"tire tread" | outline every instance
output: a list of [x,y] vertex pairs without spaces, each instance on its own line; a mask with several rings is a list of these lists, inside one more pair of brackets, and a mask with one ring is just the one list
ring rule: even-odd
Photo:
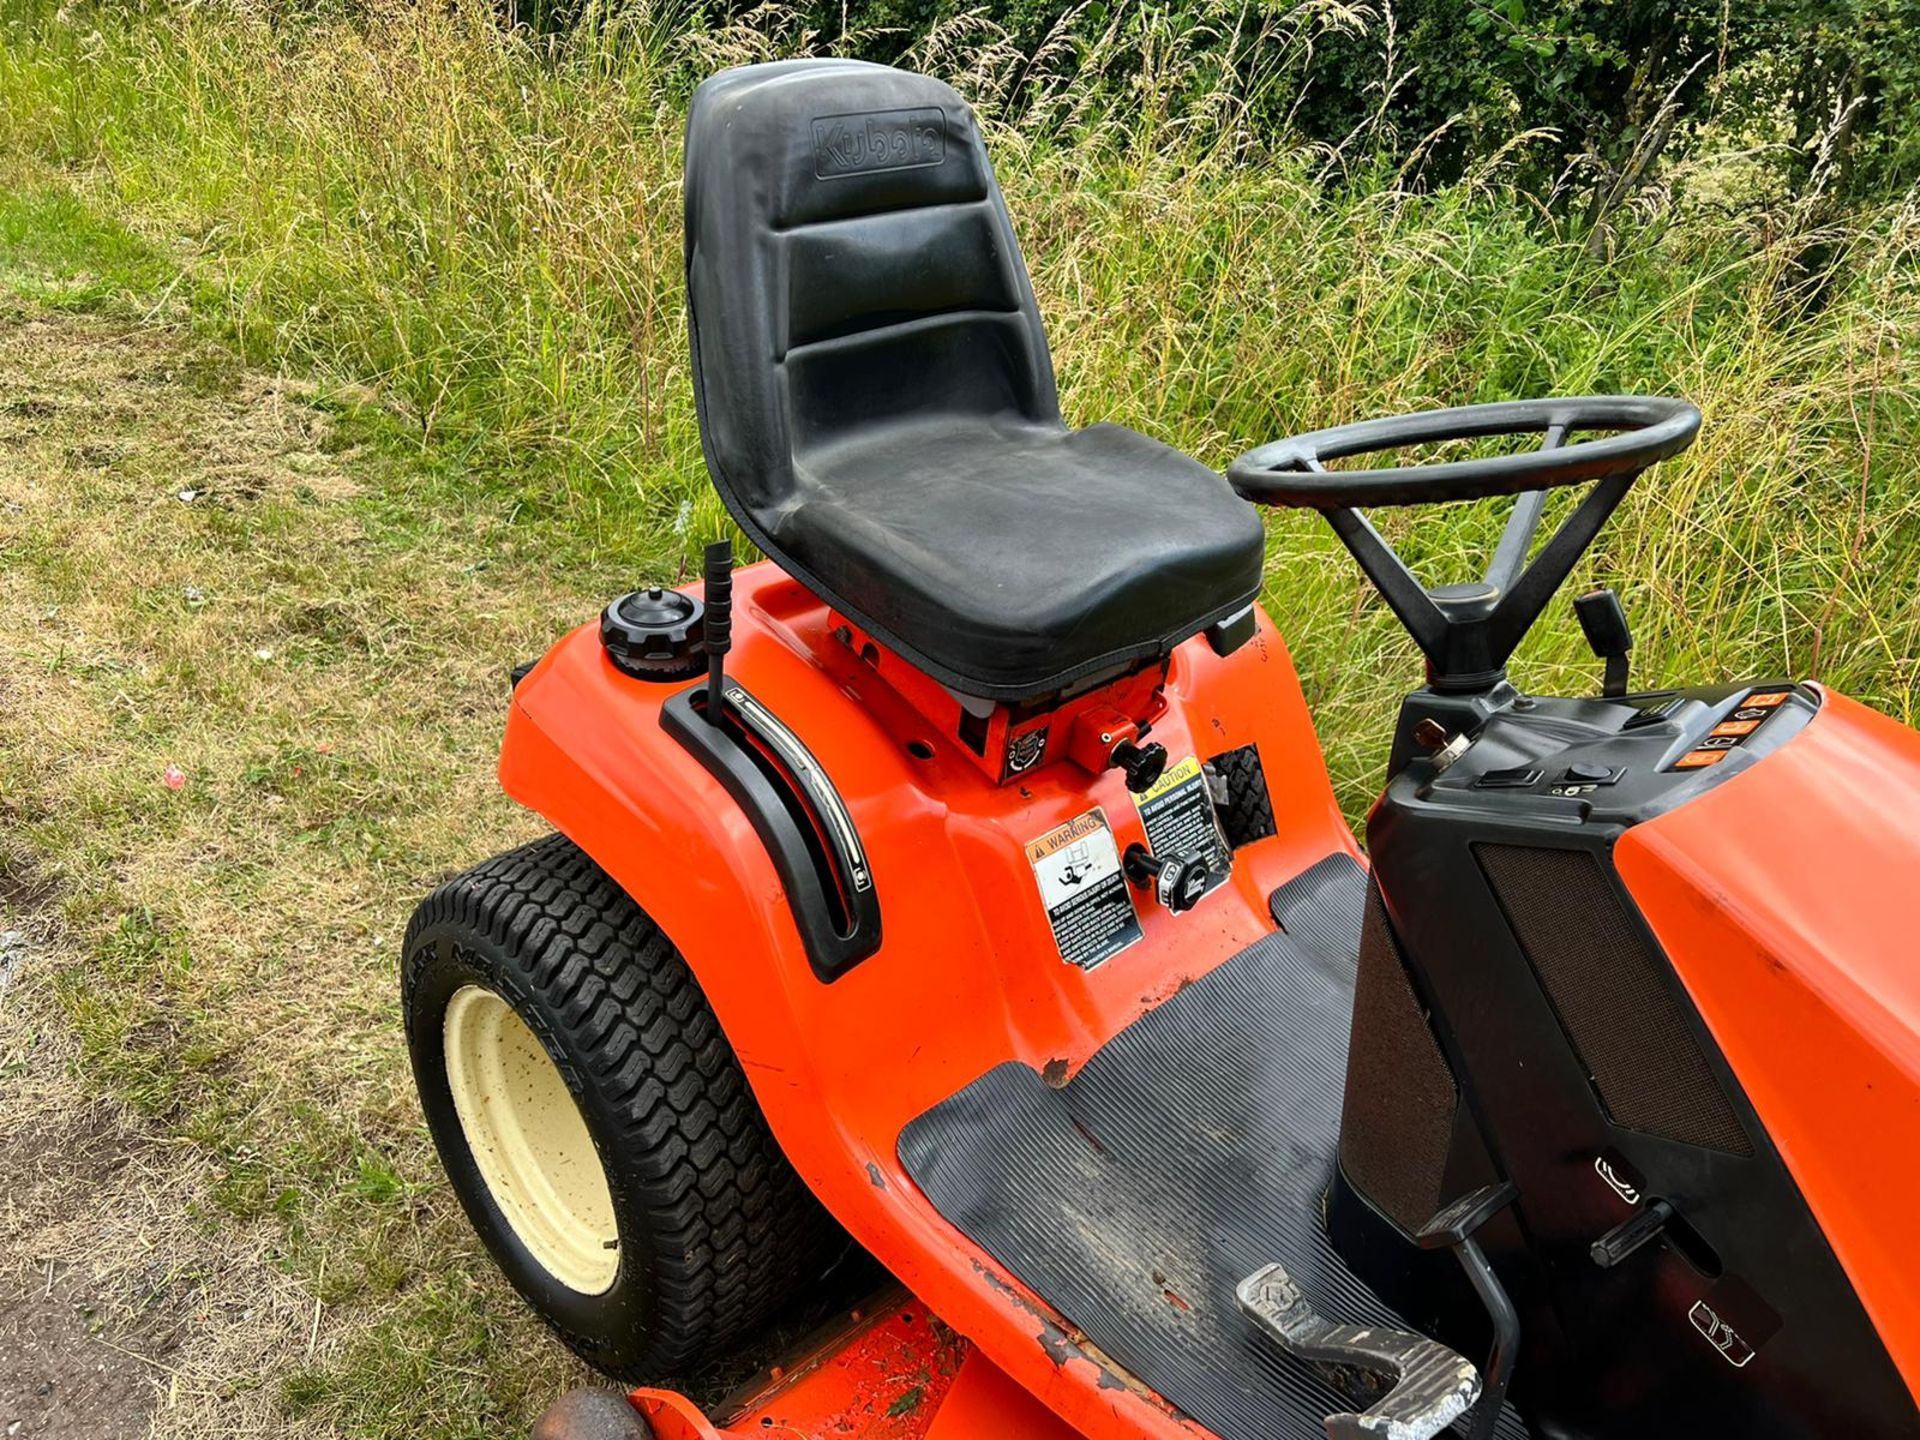
[[404,953],[411,957],[424,930],[445,927],[484,935],[513,966],[543,1015],[559,1063],[603,1147],[616,1147],[625,1158],[631,1202],[643,1212],[655,1322],[641,1356],[609,1366],[606,1345],[561,1332],[584,1357],[628,1379],[673,1373],[698,1357],[739,1344],[830,1265],[849,1242],[796,1175],[767,1128],[740,1065],[688,965],[658,927],[582,850],[556,834],[502,854],[445,883],[422,903],[409,926]]

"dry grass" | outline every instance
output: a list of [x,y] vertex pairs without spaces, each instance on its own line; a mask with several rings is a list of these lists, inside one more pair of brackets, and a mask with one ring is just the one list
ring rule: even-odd
[[[350,438],[355,423],[307,388],[260,376],[173,328],[0,304],[0,690],[9,719],[0,739],[7,874],[1,926],[29,936],[0,1009],[0,1049],[9,1077],[0,1151],[39,1158],[14,1179],[0,1226],[0,1294],[39,1286],[49,1266],[99,1302],[107,1339],[129,1335],[116,1362],[160,1376],[152,1427],[157,1435],[509,1434],[576,1370],[543,1341],[484,1261],[439,1181],[409,1090],[395,1009],[394,948],[412,902],[442,874],[538,830],[497,795],[489,772],[509,663],[537,652],[578,616],[578,600],[500,539],[503,506],[479,501],[424,516],[404,514],[407,475]],[[105,1173],[67,1140],[78,1128],[125,1163]]]

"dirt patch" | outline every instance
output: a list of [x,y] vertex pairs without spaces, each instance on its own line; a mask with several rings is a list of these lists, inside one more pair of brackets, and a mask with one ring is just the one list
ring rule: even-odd
[[116,1440],[147,1435],[169,1371],[165,1358],[177,1345],[180,1305],[160,1274],[149,1275],[144,1300],[133,1298],[140,1286],[114,1282],[77,1251],[63,1215],[77,1197],[110,1195],[119,1189],[142,1144],[104,1106],[87,1106],[59,1115],[42,1114],[35,1128],[8,1137],[10,1190],[0,1230],[10,1261],[0,1285],[0,1433],[12,1440]]
[[147,1434],[154,1399],[152,1382],[137,1368],[93,1340],[81,1318],[82,1310],[65,1295],[51,1293],[0,1306],[0,1429],[13,1440],[107,1440]]
[[0,848],[0,916],[35,917],[51,902],[54,886],[30,856]]

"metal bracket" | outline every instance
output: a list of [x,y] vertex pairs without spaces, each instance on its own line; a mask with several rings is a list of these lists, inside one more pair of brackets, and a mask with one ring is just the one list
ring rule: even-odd
[[1270,1264],[1239,1283],[1235,1293],[1241,1309],[1291,1356],[1318,1365],[1364,1370],[1388,1376],[1392,1384],[1388,1394],[1363,1413],[1336,1413],[1324,1418],[1328,1440],[1431,1440],[1470,1409],[1481,1393],[1480,1373],[1470,1361],[1425,1336],[1375,1327],[1337,1324],[1319,1315],[1282,1265]]

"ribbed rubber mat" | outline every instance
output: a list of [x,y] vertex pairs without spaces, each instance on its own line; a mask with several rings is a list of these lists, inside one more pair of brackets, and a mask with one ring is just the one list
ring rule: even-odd
[[1352,855],[1338,852],[1323,858],[1274,892],[1269,903],[1275,922],[1294,939],[1310,946],[1341,967],[1342,972],[1350,977],[1361,942],[1366,891],[1366,873]]
[[[899,1138],[902,1162],[939,1211],[1137,1378],[1225,1440],[1324,1440],[1323,1416],[1353,1404],[1253,1330],[1233,1301],[1235,1283],[1269,1262],[1282,1262],[1324,1316],[1340,1321],[1409,1329],[1344,1266],[1324,1234],[1323,1209],[1337,1138],[1365,874],[1350,858],[1337,855],[1301,875],[1275,903],[1297,933],[1318,939],[1353,936],[1343,960],[1283,932],[1266,937],[1115,1037],[1059,1090],[1021,1063],[1003,1064],[912,1122]],[[1524,1427],[1504,1416],[1499,1434],[1522,1440]]]

